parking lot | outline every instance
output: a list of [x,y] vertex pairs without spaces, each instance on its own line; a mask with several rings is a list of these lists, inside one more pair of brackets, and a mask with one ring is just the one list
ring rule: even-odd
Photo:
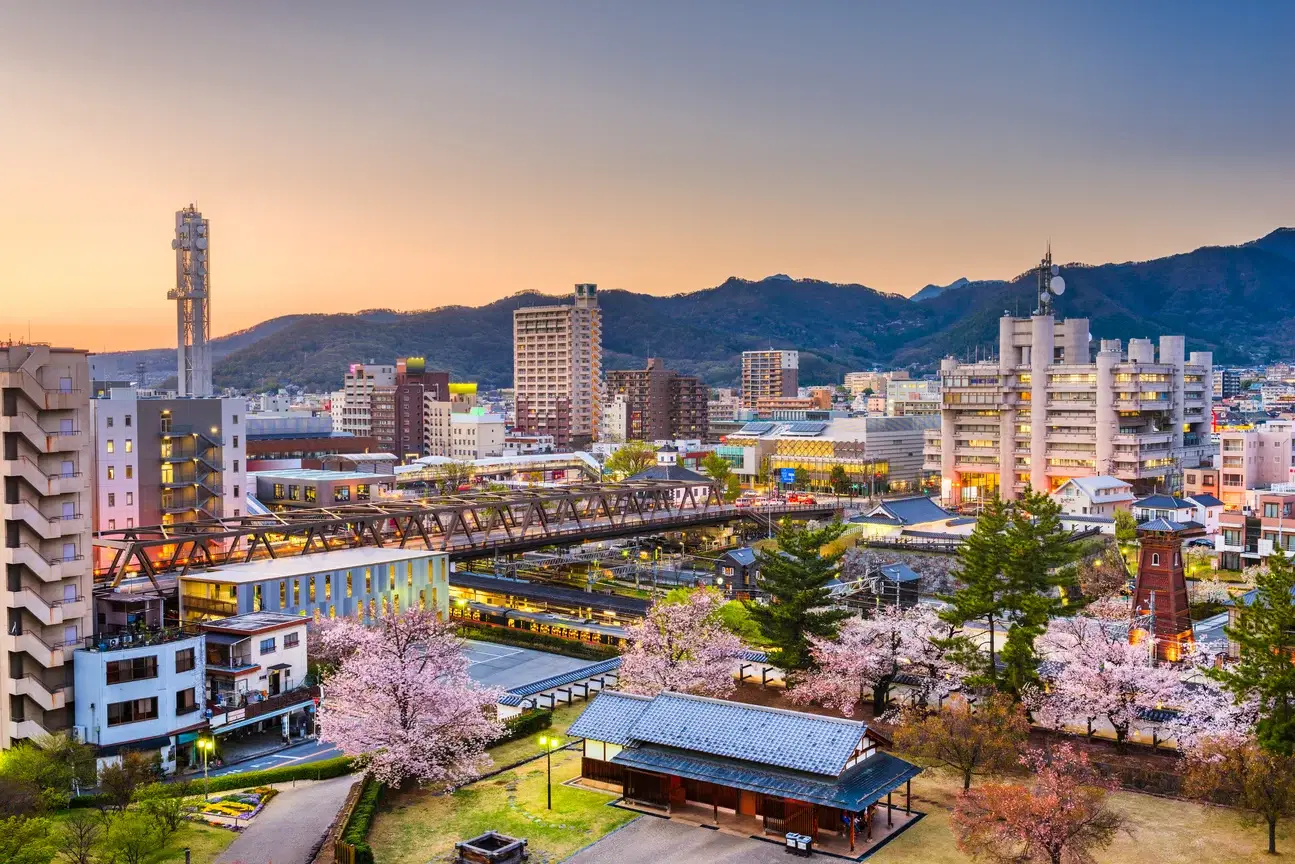
[[468,640],[464,646],[470,662],[469,673],[473,680],[484,686],[495,687],[506,690],[551,677],[596,662],[591,660],[574,658],[518,647]]

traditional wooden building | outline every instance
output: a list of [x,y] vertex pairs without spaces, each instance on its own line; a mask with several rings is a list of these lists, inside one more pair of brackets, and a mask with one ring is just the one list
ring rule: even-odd
[[[668,692],[651,698],[610,691],[599,694],[569,729],[569,734],[584,738],[582,778],[621,788],[625,804],[723,826],[732,826],[748,834],[759,832],[780,837],[790,832],[811,836],[817,842],[853,851],[857,843],[866,843],[876,830],[885,835],[899,829],[913,818],[909,804],[911,779],[922,769],[878,749],[884,739],[862,722]],[[892,793],[904,789],[904,808],[892,807]]]

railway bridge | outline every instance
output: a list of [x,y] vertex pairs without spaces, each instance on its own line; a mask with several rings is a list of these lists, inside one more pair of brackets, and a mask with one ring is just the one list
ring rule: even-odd
[[786,516],[800,519],[829,518],[837,511],[837,503],[795,504],[779,502],[741,508],[722,502],[713,486],[679,481],[636,481],[501,492],[472,492],[418,499],[395,498],[323,507],[289,508],[280,512],[103,531],[95,535],[96,583],[116,586],[126,577],[142,575],[155,582],[159,573],[187,573],[192,569],[369,545],[424,548],[447,552],[455,560],[524,552],[547,546],[608,539],[751,519],[766,527]]

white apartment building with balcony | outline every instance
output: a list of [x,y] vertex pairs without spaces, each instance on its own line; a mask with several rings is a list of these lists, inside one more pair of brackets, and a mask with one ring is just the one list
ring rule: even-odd
[[602,322],[597,300],[597,286],[592,284],[576,284],[572,305],[522,307],[514,310],[514,387],[516,403],[515,431],[521,434],[551,434],[559,448],[580,447],[595,439],[600,431],[602,412]]
[[359,436],[369,436],[373,434],[373,409],[374,393],[380,388],[388,388],[396,386],[396,367],[391,364],[373,364],[355,363],[350,366],[345,374],[340,407],[337,401],[337,394],[333,395],[331,411],[335,430]]
[[72,653],[91,629],[90,604],[92,575],[88,553],[90,545],[90,384],[87,352],[44,345],[0,345],[0,475],[3,479],[4,544],[0,553],[5,573],[3,591],[4,629],[0,634],[0,750],[17,741],[72,727]]
[[1206,351],[1185,356],[1183,336],[1162,336],[1158,354],[1150,339],[1132,339],[1124,352],[1119,340],[1102,340],[1094,362],[1090,352],[1090,334],[1087,319],[1056,320],[1049,314],[1025,318],[1000,318],[998,361],[965,364],[949,358],[941,362],[942,407],[940,430],[927,433],[924,467],[941,475],[941,496],[948,506],[996,495],[1015,500],[1027,486],[1050,493],[1075,477],[1113,476],[1131,483],[1136,491],[1173,488],[1184,467],[1194,467],[1209,458],[1212,355]]

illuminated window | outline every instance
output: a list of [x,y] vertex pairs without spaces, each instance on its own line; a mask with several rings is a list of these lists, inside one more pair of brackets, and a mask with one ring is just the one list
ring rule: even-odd
[[407,586],[412,588],[413,584],[413,565],[412,561],[407,563]]
[[365,571],[365,590],[366,594],[371,594],[373,589],[372,586],[372,568],[366,566]]
[[133,439],[127,438],[124,443],[124,452],[128,454],[133,452]]
[[348,598],[352,597],[353,591],[353,587],[352,574],[348,572],[346,579],[346,597]]
[[113,439],[109,439],[105,442],[106,452],[109,454],[113,454],[115,451],[115,443]]
[[309,603],[316,603],[316,577],[309,577],[308,588]]
[[259,585],[254,586],[253,607],[253,611],[262,611],[262,585]]
[[287,580],[281,580],[279,587],[279,598],[280,608],[286,607],[287,603]]

